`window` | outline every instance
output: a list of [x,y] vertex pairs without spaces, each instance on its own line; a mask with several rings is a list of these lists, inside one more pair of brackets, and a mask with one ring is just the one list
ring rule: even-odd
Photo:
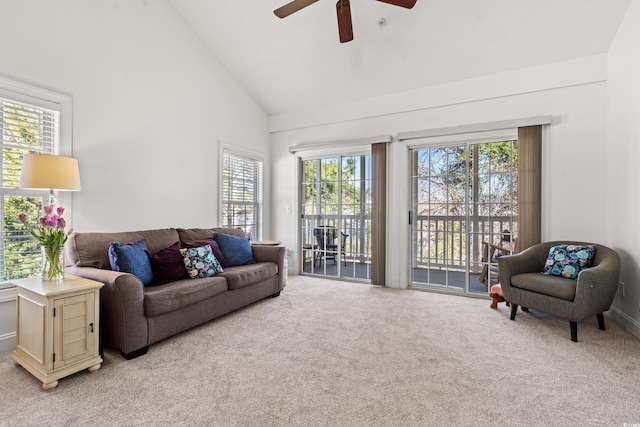
[[4,79],[0,79],[0,147],[2,151],[0,199],[0,207],[2,211],[2,221],[0,225],[0,286],[10,280],[40,275],[41,256],[38,242],[27,232],[17,218],[20,213],[25,213],[30,220],[34,221],[42,214],[43,202],[48,195],[46,191],[23,190],[18,187],[23,155],[27,153],[36,153],[59,154],[61,146],[61,117],[70,105],[70,98],[34,88]]
[[260,240],[262,236],[262,160],[249,158],[224,150],[223,154],[222,187],[222,226],[239,227],[253,240]]

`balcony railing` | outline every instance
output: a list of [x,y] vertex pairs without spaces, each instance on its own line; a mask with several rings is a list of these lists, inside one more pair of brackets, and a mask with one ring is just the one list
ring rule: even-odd
[[[482,242],[498,243],[504,230],[514,230],[515,220],[507,216],[477,217],[451,216],[431,216],[419,215],[415,220],[412,235],[412,267],[421,267],[467,269],[467,259],[473,272],[481,268],[482,250]],[[313,229],[321,225],[335,227],[348,235],[345,242],[344,256],[349,260],[360,262],[368,262],[371,256],[371,218],[366,215],[342,215],[340,222],[337,215],[304,215],[302,222],[302,245],[316,245]],[[471,238],[468,245],[468,234]]]
[[305,215],[302,221],[303,245],[313,245],[317,244],[313,231],[317,226],[329,226],[334,227],[346,234],[344,255],[349,259],[359,262],[366,262],[370,260],[371,254],[371,218],[366,215],[342,215],[339,223],[337,215]]
[[466,269],[468,258],[472,271],[479,269],[482,258],[482,242],[497,243],[501,239],[505,230],[514,230],[515,221],[511,217],[505,216],[479,217],[449,216],[418,216],[413,230],[413,267],[424,267]]

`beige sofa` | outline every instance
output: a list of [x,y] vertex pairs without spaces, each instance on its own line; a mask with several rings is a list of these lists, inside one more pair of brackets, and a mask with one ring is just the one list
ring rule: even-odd
[[103,233],[92,232],[82,233],[75,232],[70,235],[65,246],[65,273],[99,281],[105,284],[101,291],[101,331],[104,345],[119,350],[127,360],[145,354],[151,344],[265,298],[278,296],[283,288],[285,248],[280,246],[251,246],[256,264],[229,267],[212,277],[191,279],[187,278],[157,286],[147,287],[134,275],[111,270],[108,252],[111,242],[130,242],[145,239],[150,254],[180,241],[181,245],[189,245],[197,241],[210,238],[216,233],[221,232],[243,236],[241,230],[224,228],[198,229],[163,229],[125,232]]

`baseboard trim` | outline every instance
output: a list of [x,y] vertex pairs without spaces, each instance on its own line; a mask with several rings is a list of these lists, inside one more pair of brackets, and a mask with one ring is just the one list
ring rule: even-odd
[[0,355],[6,354],[15,350],[16,346],[16,332],[0,335]]
[[612,306],[608,312],[608,315],[614,319],[614,320],[628,331],[637,338],[640,339],[640,323],[623,312],[614,306]]

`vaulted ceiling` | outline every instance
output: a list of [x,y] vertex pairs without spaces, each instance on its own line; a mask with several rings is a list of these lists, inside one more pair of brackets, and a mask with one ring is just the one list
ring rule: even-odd
[[291,0],[170,0],[174,7],[236,78],[270,115],[305,110],[456,81],[500,72],[606,53],[631,0],[418,0],[414,8],[409,10],[374,0],[351,0],[354,40],[343,44],[339,43],[336,14],[336,0],[321,0],[284,19],[275,16],[272,11]]

